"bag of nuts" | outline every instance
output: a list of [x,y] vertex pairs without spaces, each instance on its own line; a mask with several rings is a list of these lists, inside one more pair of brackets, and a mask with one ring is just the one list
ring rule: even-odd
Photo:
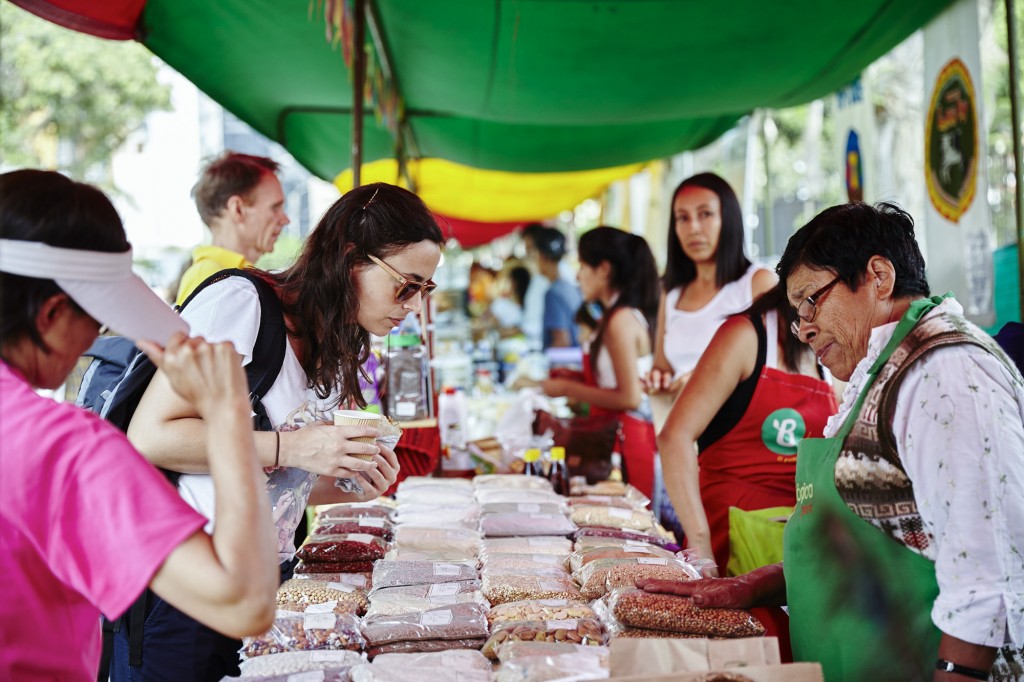
[[484,596],[492,606],[515,601],[546,599],[564,599],[574,601],[582,601],[582,596],[571,577],[563,570],[545,569],[536,571],[533,575],[522,575],[515,570],[503,569],[484,570],[482,581],[482,589]]
[[316,522],[323,523],[344,519],[375,518],[382,518],[390,521],[394,512],[393,508],[379,502],[363,503],[343,503],[331,505],[323,505],[316,507]]
[[389,541],[393,538],[393,526],[390,521],[383,518],[366,517],[354,519],[343,519],[321,522],[314,529],[312,535],[333,535],[353,533],[357,534],[362,533],[377,536]]
[[401,641],[447,639],[461,639],[483,637],[487,635],[486,607],[476,603],[462,603],[449,605],[420,612],[366,617],[363,622],[363,633],[369,646],[376,647],[393,642]]
[[[624,558],[615,558],[599,559],[586,564],[575,576],[580,585],[580,590],[585,599],[591,600],[598,599],[607,593],[607,579],[613,569],[628,566],[636,568],[641,567],[655,567],[662,568],[672,566],[682,572],[682,563],[675,559],[660,557],[626,557]],[[634,587],[635,583],[630,583],[628,587]],[[691,579],[688,575],[685,579]]]
[[324,573],[298,573],[294,575],[294,579],[299,580],[317,580],[325,582],[335,582],[344,584],[367,592],[371,586],[371,573],[367,572],[357,573],[336,573],[326,572]]
[[542,599],[511,602],[494,606],[489,611],[487,617],[489,625],[493,628],[497,625],[509,622],[559,620],[583,618],[598,618],[592,607],[581,601],[571,601],[563,599]]
[[368,602],[366,593],[349,585],[341,583],[331,583],[314,580],[290,579],[281,584],[277,593],[277,604],[320,604],[326,602],[335,602],[353,604],[357,613],[364,613]]
[[760,636],[765,633],[765,627],[748,611],[743,609],[701,608],[694,606],[688,598],[671,595],[652,593],[633,588],[617,588],[606,597],[608,610],[615,621],[626,627],[666,630],[701,635],[707,637],[725,637],[730,638]]
[[534,536],[530,537],[520,537],[490,538],[483,541],[480,551],[480,559],[485,563],[490,555],[503,553],[526,554],[546,554],[567,557],[573,550],[573,542],[564,537],[542,536]]
[[590,542],[586,538],[601,537],[622,539],[665,547],[673,546],[675,541],[660,536],[651,532],[644,532],[625,529],[597,527],[581,527],[574,536],[577,542]]
[[647,531],[653,528],[655,523],[652,513],[646,510],[625,509],[614,507],[587,505],[578,505],[572,507],[571,519],[579,526],[594,526]]
[[452,604],[473,603],[478,604],[486,610],[489,605],[483,597],[482,593],[478,591],[451,595],[419,597],[407,596],[396,596],[392,598],[371,597],[371,602],[365,615],[367,618],[380,615],[386,616],[413,613],[418,613]]
[[531,621],[514,621],[501,624],[496,627],[482,649],[482,653],[489,658],[496,659],[498,650],[505,642],[520,641],[563,642],[591,646],[606,644],[606,636],[601,622],[595,618],[579,618],[574,619]]
[[572,573],[576,576],[590,562],[601,559],[636,559],[644,557],[674,559],[675,554],[667,550],[644,543],[629,543],[618,546],[602,546],[573,552],[569,558],[569,566]]
[[564,557],[552,554],[507,553],[490,554],[484,564],[484,569],[494,569],[501,568],[516,569],[520,571],[531,572],[537,569],[552,568],[563,568],[565,561]]
[[308,563],[317,563],[351,561],[370,561],[382,558],[388,549],[388,545],[382,538],[366,533],[347,533],[332,535],[310,535],[296,553],[297,557]]
[[314,650],[361,650],[365,645],[365,640],[360,632],[358,617],[352,614],[339,615],[330,611],[307,611],[301,614],[279,614],[269,631],[260,636],[243,638],[240,653],[243,659],[289,651]]
[[375,561],[369,560],[362,561],[324,562],[309,563],[300,561],[295,567],[294,572],[295,576],[321,573],[348,574],[363,574],[370,573],[373,569]]
[[365,662],[364,656],[351,651],[298,651],[274,654],[252,658],[240,664],[241,678],[247,678],[279,675],[283,676],[312,671],[332,671],[325,674],[324,680],[347,680],[349,667]]
[[442,652],[407,653],[383,654],[374,659],[373,665],[378,668],[391,667],[422,671],[426,669],[434,669],[441,668],[458,671],[477,671],[490,672],[492,668],[492,663],[478,651],[462,649]]
[[676,580],[681,581],[701,579],[700,572],[684,561],[676,560],[662,565],[650,562],[631,564],[622,564],[611,567],[606,576],[605,586],[606,592],[622,587],[635,587],[636,581],[642,579]]
[[413,640],[392,642],[378,646],[368,648],[366,653],[370,660],[381,654],[398,653],[436,652],[467,649],[479,650],[486,641],[486,637],[445,640]]

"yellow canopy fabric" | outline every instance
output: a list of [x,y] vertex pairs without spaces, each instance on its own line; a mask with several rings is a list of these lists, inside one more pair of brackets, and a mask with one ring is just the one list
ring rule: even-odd
[[[584,200],[598,195],[613,182],[631,176],[644,168],[644,163],[586,171],[550,173],[517,173],[477,169],[436,158],[409,161],[409,172],[417,186],[417,193],[431,210],[449,217],[482,222],[525,222],[546,220],[564,210],[570,210]],[[384,182],[406,186],[404,179],[399,178],[397,161],[390,159],[363,164],[361,183]],[[342,193],[352,188],[352,171],[346,169],[335,178],[334,183]]]

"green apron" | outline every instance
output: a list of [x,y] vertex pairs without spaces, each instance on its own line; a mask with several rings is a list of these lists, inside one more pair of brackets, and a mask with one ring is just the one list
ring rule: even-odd
[[850,414],[835,438],[803,440],[799,443],[796,474],[797,506],[784,532],[784,567],[790,616],[790,628],[795,661],[820,661],[827,682],[931,680],[941,634],[931,621],[931,608],[938,594],[934,563],[906,548],[853,513],[839,496],[835,484],[835,466],[844,441],[855,423],[873,379],[908,333],[928,310],[940,303],[944,297],[916,300],[898,324],[894,335],[868,373],[869,377]]

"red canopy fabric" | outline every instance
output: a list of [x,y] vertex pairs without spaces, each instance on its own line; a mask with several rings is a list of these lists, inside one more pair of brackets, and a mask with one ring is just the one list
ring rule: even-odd
[[463,248],[467,249],[486,244],[495,239],[511,232],[525,224],[521,221],[509,222],[481,222],[448,217],[435,213],[435,218],[446,239],[453,238],[457,240]]
[[136,25],[147,0],[104,0],[100,2],[93,0],[10,0],[16,5],[46,20],[73,30],[112,40],[131,40],[136,38]]

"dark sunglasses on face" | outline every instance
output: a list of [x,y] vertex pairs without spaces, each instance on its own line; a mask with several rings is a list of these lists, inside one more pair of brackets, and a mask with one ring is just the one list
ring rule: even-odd
[[396,294],[395,298],[397,303],[404,303],[410,300],[418,293],[425,299],[428,295],[436,289],[437,285],[431,279],[425,282],[421,282],[409,279],[400,273],[380,259],[370,254],[366,254],[369,259],[384,270],[401,285]]

